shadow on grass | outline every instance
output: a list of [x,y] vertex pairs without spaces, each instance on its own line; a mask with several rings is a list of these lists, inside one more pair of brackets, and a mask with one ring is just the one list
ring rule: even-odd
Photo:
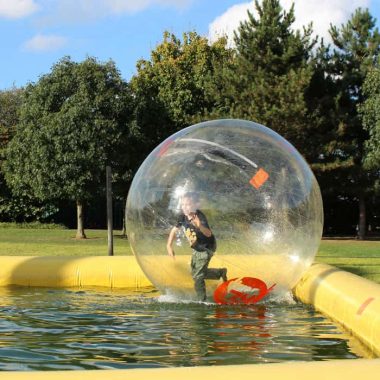
[[341,269],[367,279],[374,281],[374,278],[378,279],[377,282],[380,280],[380,266],[377,264],[366,264],[364,265],[354,265],[356,266],[348,265],[341,265],[339,266]]
[[371,236],[367,236],[363,239],[362,240],[360,239],[356,236],[324,236],[323,235],[322,240],[330,240],[345,241],[349,241],[351,240],[357,242],[376,241],[380,241],[380,235],[369,235]]
[[121,239],[128,240],[128,238],[126,234],[125,235],[123,234],[114,234],[113,237],[117,239]]

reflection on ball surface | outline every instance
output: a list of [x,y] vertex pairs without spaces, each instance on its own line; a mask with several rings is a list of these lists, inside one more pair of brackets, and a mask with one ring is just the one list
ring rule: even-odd
[[[135,176],[127,199],[127,232],[133,252],[147,277],[164,293],[171,293],[191,298],[195,298],[194,261],[190,239],[192,223],[207,224],[216,240],[216,248],[206,251],[212,258],[207,268],[227,268],[228,278],[249,276],[261,279],[269,286],[276,283],[276,289],[291,289],[314,260],[322,234],[323,218],[322,200],[318,184],[307,163],[291,144],[275,132],[261,125],[247,121],[230,119],[210,121],[197,124],[177,132],[162,143],[147,157]],[[185,211],[184,194],[196,195],[196,209]],[[207,296],[211,297],[214,289],[220,284],[221,280],[206,277]],[[168,255],[168,237],[173,226],[177,227],[172,247],[175,254],[174,258]],[[198,221],[193,217],[200,210]]]

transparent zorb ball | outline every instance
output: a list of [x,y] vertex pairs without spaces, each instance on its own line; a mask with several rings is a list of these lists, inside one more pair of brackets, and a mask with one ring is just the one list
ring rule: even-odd
[[[281,136],[268,128],[252,122],[240,120],[215,120],[194,125],[178,132],[167,139],[148,156],[136,174],[130,189],[127,202],[127,230],[132,249],[145,274],[157,288],[164,292],[192,298],[194,294],[194,284],[190,271],[192,250],[183,235],[175,238],[182,244],[172,244],[176,254],[175,259],[167,255],[167,241],[169,233],[181,217],[181,199],[186,192],[196,193],[199,198],[199,208],[205,216],[217,242],[217,249],[210,262],[209,268],[228,268],[228,278],[249,276],[261,279],[269,285],[276,283],[276,289],[292,289],[312,263],[319,246],[323,225],[323,208],[319,186],[309,166],[295,148]],[[212,293],[221,281],[206,280],[208,294]]]

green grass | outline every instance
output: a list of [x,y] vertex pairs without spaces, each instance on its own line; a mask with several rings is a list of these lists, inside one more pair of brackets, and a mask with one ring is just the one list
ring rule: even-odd
[[[76,231],[67,229],[50,229],[48,230],[40,229],[5,228],[7,229],[0,229],[0,255],[5,256],[30,256],[89,256],[108,255],[107,240],[107,231],[103,230],[86,230],[87,239],[75,239]],[[131,251],[127,239],[123,238],[120,232],[114,230],[114,255],[130,255]]]
[[[107,230],[86,230],[88,239],[82,240],[75,239],[76,230],[62,229],[40,229],[18,228],[0,228],[0,255],[25,256],[86,256],[107,255]],[[380,283],[380,241],[361,241],[349,239],[322,240],[316,259],[317,262],[330,264]],[[127,238],[123,238],[120,232],[114,231],[114,255],[132,255]]]
[[317,262],[326,263],[340,268],[366,278],[373,281],[380,283],[380,241],[362,241],[346,239],[339,239],[335,240],[322,240],[316,259]]

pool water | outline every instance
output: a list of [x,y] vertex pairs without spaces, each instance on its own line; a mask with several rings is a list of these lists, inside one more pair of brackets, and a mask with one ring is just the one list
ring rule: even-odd
[[0,370],[45,370],[108,369],[240,364],[279,362],[297,360],[309,361],[365,357],[367,353],[363,346],[339,326],[311,308],[293,301],[290,296],[283,300],[250,306],[220,306],[213,304],[183,302],[160,295],[153,289],[147,289],[141,292],[101,290],[78,291],[74,290],[32,288],[0,288]]

